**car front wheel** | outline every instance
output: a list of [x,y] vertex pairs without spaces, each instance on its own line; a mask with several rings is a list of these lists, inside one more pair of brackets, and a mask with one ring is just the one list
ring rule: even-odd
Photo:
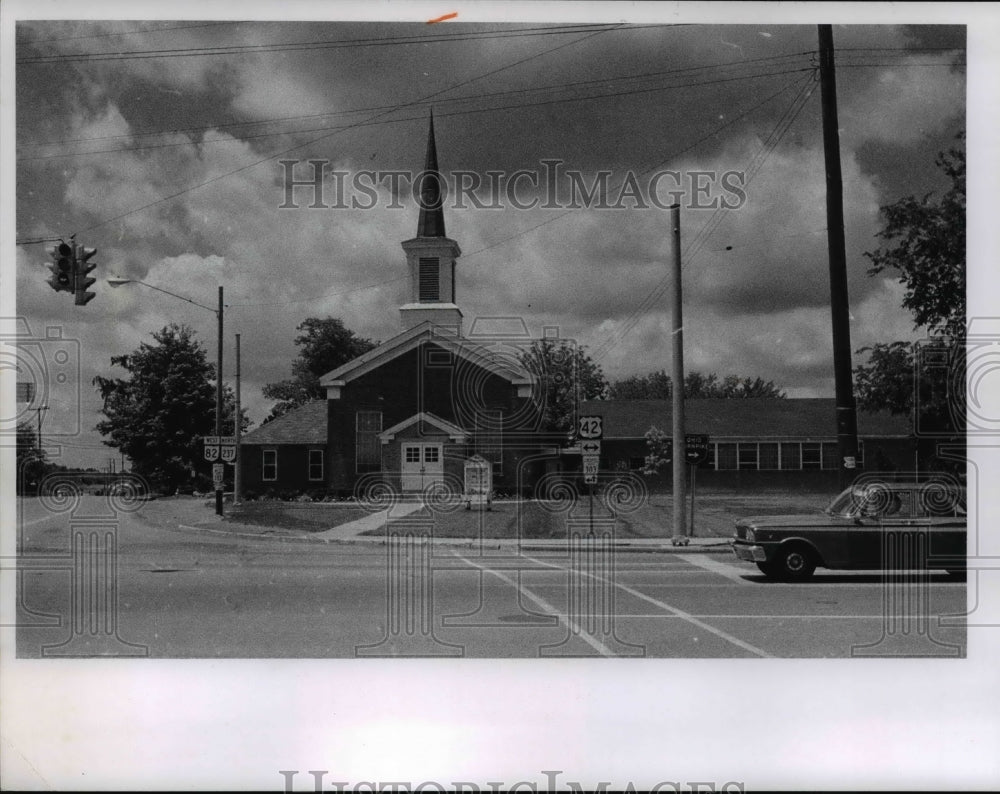
[[801,545],[796,545],[783,548],[773,562],[772,566],[774,571],[772,575],[785,581],[795,582],[808,580],[812,575],[816,567],[816,563],[810,550]]

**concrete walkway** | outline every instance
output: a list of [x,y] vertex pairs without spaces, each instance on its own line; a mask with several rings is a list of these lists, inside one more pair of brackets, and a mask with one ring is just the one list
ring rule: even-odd
[[368,539],[361,536],[367,531],[384,529],[391,512],[391,519],[398,519],[422,509],[424,505],[420,500],[401,502],[386,510],[374,513],[321,532],[313,533],[313,537],[323,541],[335,540]]

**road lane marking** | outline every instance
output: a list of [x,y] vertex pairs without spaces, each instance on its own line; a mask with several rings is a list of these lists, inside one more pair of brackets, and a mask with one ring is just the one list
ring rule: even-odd
[[737,583],[744,586],[750,586],[751,582],[747,581],[744,577],[745,574],[751,572],[732,564],[709,558],[702,555],[692,555],[692,559],[689,560],[690,564],[697,566],[702,569],[717,574]]
[[[689,613],[645,594],[626,585],[616,582],[610,582],[616,587],[633,596],[656,606],[726,641],[763,658],[775,658],[771,654],[723,631],[705,623]],[[552,563],[546,563],[526,555],[525,558],[538,563],[568,571],[571,569]],[[583,571],[578,571],[578,573],[609,584],[608,579]]]
[[[739,620],[747,619],[754,620],[860,620],[885,620],[885,615],[803,615],[713,614],[679,615],[660,612],[658,613],[618,613],[613,615],[607,614],[596,614],[592,617],[599,619],[609,619],[613,618],[617,620],[640,619],[663,620],[683,620],[689,617],[700,619]],[[964,626],[954,626],[953,628],[961,628]]]
[[22,528],[30,526],[59,517],[58,513],[49,515],[27,521],[22,521],[19,526]]
[[544,610],[556,616],[559,621],[569,628],[572,633],[578,636],[602,655],[608,657],[618,656],[613,651],[594,637],[587,633],[566,615],[551,604],[528,590],[511,578],[502,573],[468,559],[454,551],[451,551],[457,558],[481,571],[491,574],[502,581],[514,587],[522,594]]

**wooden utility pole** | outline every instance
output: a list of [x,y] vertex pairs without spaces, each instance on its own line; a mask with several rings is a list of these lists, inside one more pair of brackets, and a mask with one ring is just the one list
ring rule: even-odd
[[828,245],[834,364],[839,484],[842,489],[850,485],[856,475],[856,463],[858,451],[856,409],[853,387],[849,309],[844,226],[842,176],[841,171],[833,38],[831,25],[819,25],[820,69],[822,121],[825,162]]
[[682,288],[681,257],[680,204],[675,204],[670,207],[674,254],[673,261],[672,362],[671,386],[672,398],[673,529],[672,545],[687,545],[689,541],[685,525],[685,501],[686,459],[683,386],[684,382],[683,351]]
[[[224,343],[223,328],[224,324],[223,287],[219,285],[218,292],[218,300],[217,321],[218,327],[217,342],[218,346],[217,355],[217,370],[215,435],[220,438],[222,434],[223,386],[223,347]],[[216,515],[223,515],[223,483],[215,485],[216,505]]]
[[241,390],[241,377],[240,334],[235,334],[235,411],[234,432],[236,452],[236,457],[234,463],[234,484],[233,505],[239,504],[240,499],[241,475]]

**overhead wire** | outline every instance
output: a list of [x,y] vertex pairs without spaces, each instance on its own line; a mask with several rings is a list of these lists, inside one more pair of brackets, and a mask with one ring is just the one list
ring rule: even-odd
[[[81,234],[119,220],[231,176],[324,140],[359,125],[353,125],[332,131],[259,159],[186,188],[115,216],[98,222],[76,232]],[[566,42],[525,57],[454,84],[409,102],[405,102],[370,119],[383,116],[456,89],[551,53],[580,43],[607,31],[601,30],[583,36],[570,42]]]
[[[397,46],[462,41],[466,41],[604,32],[622,27],[625,23],[602,23],[597,24],[561,25],[514,29],[501,29],[485,31],[436,31],[432,34],[391,37],[387,36],[356,39],[345,39],[277,44],[239,45],[90,53],[67,53],[22,57],[14,62],[20,65],[77,62],[99,62],[103,61],[246,54],[364,47]],[[645,29],[678,26],[674,24],[628,25],[634,29]]]
[[[28,155],[17,158],[17,162],[36,161],[73,157],[189,146],[199,146],[215,143],[239,143],[254,139],[301,134],[323,131],[336,131],[420,120],[423,116],[412,116],[403,118],[361,121],[345,125],[316,127],[301,129],[245,134],[238,137],[215,138],[198,141],[188,140],[76,152],[68,152],[43,155]],[[685,83],[673,83],[666,85],[578,96],[501,105],[493,105],[483,108],[438,112],[438,117],[443,118],[530,108],[609,98],[618,98],[678,89],[798,73],[812,70],[810,66],[776,71]]]
[[[470,102],[514,94],[526,94],[550,91],[561,91],[582,86],[598,84],[607,85],[613,83],[657,78],[692,72],[740,68],[750,65],[790,59],[814,54],[814,51],[807,50],[778,55],[671,69],[646,72],[516,89],[510,89],[436,100],[434,104],[436,110],[442,104]],[[233,127],[250,126],[373,112],[395,108],[397,105],[380,105],[319,113],[210,124],[200,126],[136,131],[125,134],[41,141],[29,141],[18,144],[22,146],[44,146],[104,140],[129,139],[149,136],[208,131]],[[411,106],[417,107],[427,103],[419,102]]]
[[[815,73],[805,80],[794,98],[750,161],[747,169],[748,177],[743,186],[748,186],[759,172],[770,155],[804,108],[815,89]],[[593,360],[599,361],[627,336],[639,321],[664,295],[672,281],[669,274],[662,278],[625,320],[624,326],[610,336],[593,351]],[[682,261],[689,265],[693,262],[724,217],[720,206],[713,213],[708,220],[682,248]]]
[[[671,153],[668,157],[638,172],[638,177],[649,173],[693,149],[700,144],[748,116],[795,85],[792,81],[745,110],[696,139],[684,147]],[[409,279],[408,274],[399,277],[341,292],[341,291],[296,300],[273,302],[235,304],[241,307],[287,305],[312,301],[346,294]],[[500,246],[512,240],[530,233],[541,227],[554,222],[576,211],[570,209],[559,213],[548,219],[491,244],[464,254],[462,262],[466,262],[476,255]],[[609,192],[614,192],[623,186],[624,180],[609,187]]]

